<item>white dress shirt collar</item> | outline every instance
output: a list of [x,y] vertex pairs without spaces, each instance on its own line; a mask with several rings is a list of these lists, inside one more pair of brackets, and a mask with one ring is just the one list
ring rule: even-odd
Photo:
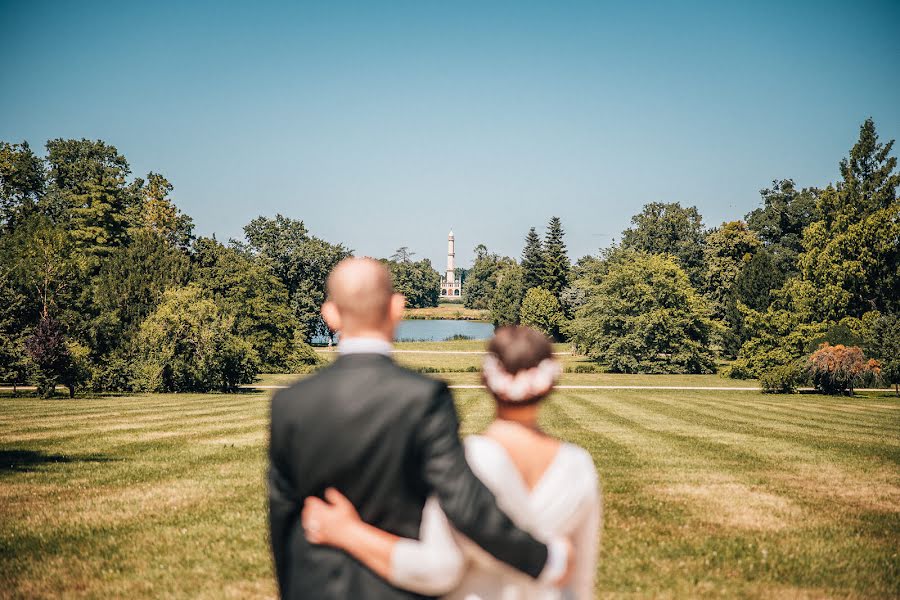
[[338,347],[339,354],[357,354],[370,353],[379,354],[387,356],[391,355],[393,348],[391,343],[381,338],[367,337],[342,338],[339,340]]

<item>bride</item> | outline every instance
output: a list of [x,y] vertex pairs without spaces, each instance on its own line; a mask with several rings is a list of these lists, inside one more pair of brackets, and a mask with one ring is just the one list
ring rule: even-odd
[[342,548],[393,585],[423,595],[443,595],[453,599],[551,600],[569,598],[589,600],[593,595],[602,508],[597,475],[589,453],[577,446],[559,441],[540,430],[537,423],[539,405],[551,391],[561,368],[553,358],[551,345],[542,334],[525,327],[499,328],[489,344],[481,378],[496,402],[496,417],[483,434],[470,436],[465,440],[466,458],[474,472],[496,496],[499,506],[521,527],[543,541],[559,536],[568,537],[574,548],[576,564],[567,589],[562,590],[537,581],[501,563],[452,528],[434,497],[425,502],[419,540],[402,538],[362,522],[352,504],[334,488],[325,493],[327,502],[313,496],[306,500],[301,518],[309,542]]

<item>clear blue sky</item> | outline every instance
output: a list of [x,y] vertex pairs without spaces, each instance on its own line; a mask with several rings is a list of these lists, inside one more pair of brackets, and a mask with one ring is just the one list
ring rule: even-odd
[[675,201],[698,206],[709,226],[742,216],[759,203],[758,191],[774,178],[793,177],[799,185],[823,185],[838,178],[837,163],[850,147],[864,118],[873,116],[883,139],[900,138],[900,2],[429,2],[291,3],[23,1],[0,0],[0,33],[4,55],[0,78],[0,140],[29,142],[38,150],[51,137],[99,138],[115,145],[130,161],[134,174],[160,171],[174,183],[176,203],[195,219],[197,233],[235,238],[251,217],[279,213],[304,220],[315,235],[347,244],[361,253],[384,257],[403,244],[443,268],[446,231],[454,226],[460,262],[468,267],[477,242],[503,254],[518,255],[528,226],[543,226],[552,214],[562,217],[573,259],[609,244],[647,201]]

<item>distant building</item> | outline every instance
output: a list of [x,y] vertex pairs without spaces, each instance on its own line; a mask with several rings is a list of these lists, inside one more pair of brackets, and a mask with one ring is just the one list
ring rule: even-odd
[[461,293],[461,280],[456,276],[455,267],[455,248],[454,235],[451,229],[448,235],[448,247],[447,268],[446,273],[442,276],[441,287],[441,297],[460,297]]

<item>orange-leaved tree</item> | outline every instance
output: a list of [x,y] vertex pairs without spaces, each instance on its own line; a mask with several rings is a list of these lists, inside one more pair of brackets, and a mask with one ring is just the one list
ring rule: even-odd
[[867,361],[860,347],[840,344],[834,345],[824,342],[809,358],[809,367],[812,380],[816,388],[824,393],[833,394],[843,393],[847,390],[852,395],[855,382],[868,373],[878,374],[880,370],[879,362],[871,359]]

